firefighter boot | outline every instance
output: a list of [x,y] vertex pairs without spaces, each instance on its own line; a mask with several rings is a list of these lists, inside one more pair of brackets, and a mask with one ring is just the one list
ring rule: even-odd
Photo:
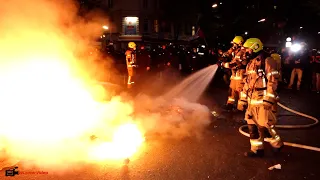
[[274,153],[278,154],[279,153],[280,153],[284,146],[283,142],[282,145],[278,148],[273,148]]
[[273,148],[273,150],[275,153],[279,153],[282,149],[284,146],[284,144],[281,139],[279,135],[276,130],[274,125],[272,125],[272,127],[271,125],[269,129],[268,127],[268,131],[271,137],[269,143],[270,141],[270,143]]
[[272,137],[268,129],[269,128],[264,127],[263,129],[265,136],[265,138],[272,138]]
[[263,133],[262,129],[258,128],[257,126],[253,124],[249,124],[248,127],[250,138],[251,150],[249,151],[244,154],[246,157],[262,157],[264,156],[263,143]]

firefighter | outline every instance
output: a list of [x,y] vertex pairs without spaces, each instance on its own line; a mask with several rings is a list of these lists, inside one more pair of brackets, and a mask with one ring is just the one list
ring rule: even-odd
[[271,56],[276,62],[277,64],[277,70],[279,73],[279,82],[282,82],[282,75],[281,70],[282,72],[282,68],[281,61],[282,63],[281,56],[280,55],[276,53],[272,53]]
[[235,36],[235,37],[232,41],[231,43],[234,45],[226,52],[224,54],[225,57],[230,57],[228,58],[233,59],[238,52],[240,51],[243,44],[244,40],[242,36]]
[[229,69],[231,70],[231,74],[229,88],[229,94],[227,102],[225,106],[226,110],[232,110],[237,103],[241,90],[242,92],[243,86],[243,80],[247,63],[247,62],[244,57],[245,53],[244,48],[243,50],[242,45],[244,40],[241,36],[237,36],[233,39],[232,44],[233,42],[233,47],[227,52],[232,59],[231,62],[223,62],[222,65],[224,68]]
[[128,45],[128,49],[125,54],[126,55],[126,59],[128,74],[127,88],[131,88],[134,83],[134,79],[136,75],[137,62],[136,57],[136,44],[133,42],[129,42]]
[[263,144],[264,139],[268,135],[269,142],[276,152],[281,150],[283,144],[275,129],[276,120],[276,109],[275,109],[278,98],[276,92],[278,84],[279,73],[277,70],[277,64],[275,60],[263,51],[263,44],[258,38],[249,38],[244,44],[247,54],[248,59],[251,59],[247,66],[246,71],[247,75],[244,81],[245,83],[243,90],[241,93],[239,103],[247,107],[245,119],[247,121],[250,137],[251,150],[245,153],[245,156],[250,157],[261,157],[264,155]]

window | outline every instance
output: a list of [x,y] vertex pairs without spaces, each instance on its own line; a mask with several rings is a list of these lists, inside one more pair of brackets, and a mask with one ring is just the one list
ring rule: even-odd
[[148,8],[148,0],[143,0],[143,8]]
[[113,0],[108,0],[108,6],[109,8],[113,8]]
[[144,21],[144,26],[143,27],[144,33],[148,33],[149,29],[149,21],[150,20],[146,19]]
[[195,34],[195,26],[192,26],[192,36],[196,35]]
[[123,20],[123,34],[126,35],[135,35],[139,34],[139,28],[138,30],[139,24],[139,18],[137,17],[124,17]]
[[159,31],[159,27],[158,20],[154,20],[154,32],[158,33]]

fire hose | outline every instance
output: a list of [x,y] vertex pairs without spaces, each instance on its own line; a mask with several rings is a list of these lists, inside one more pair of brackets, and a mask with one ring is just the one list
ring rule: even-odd
[[[319,120],[316,118],[312,116],[299,112],[289,108],[278,102],[277,104],[282,108],[290,112],[303,117],[313,120],[314,122],[310,124],[302,125],[276,125],[277,128],[282,129],[297,129],[313,127],[319,123]],[[320,152],[320,148],[316,147],[299,144],[288,142],[284,142],[284,145],[294,147],[311,150]],[[245,132],[243,129],[247,127],[247,125],[244,125],[239,128],[239,132],[243,135],[247,137],[250,137],[249,133]],[[269,142],[270,140],[271,139],[265,138],[264,141]]]
[[[314,117],[295,110],[289,108],[282,104],[278,102],[277,104],[282,108],[294,114],[310,119],[314,121],[313,123],[302,125],[276,125],[277,128],[282,129],[300,129],[313,127],[319,123],[319,121],[318,119]],[[306,145],[288,142],[284,142],[284,145],[294,147],[310,150],[316,151],[320,152],[320,148]],[[247,137],[250,137],[249,133],[246,132],[242,129],[247,128],[247,125],[244,125],[239,128],[239,132],[243,135]],[[101,84],[110,85],[115,85],[111,83],[98,82]],[[270,140],[269,138],[265,138],[264,141],[269,142]]]

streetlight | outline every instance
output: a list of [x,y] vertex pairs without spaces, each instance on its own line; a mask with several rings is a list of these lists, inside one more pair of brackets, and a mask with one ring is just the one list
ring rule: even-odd
[[213,3],[212,8],[216,8],[218,5],[219,4],[214,4]]
[[304,28],[302,27],[301,25],[300,29]]
[[[108,29],[110,28],[106,25],[104,25],[101,27],[105,30],[108,30],[109,30],[109,36],[110,40],[111,43],[111,37],[112,33],[111,32],[111,28],[110,30]],[[102,36],[105,37],[105,35]]]
[[266,19],[262,19],[258,21],[259,23],[262,22],[266,21]]
[[291,51],[296,52],[300,51],[302,48],[303,47],[299,44],[294,44],[290,47],[291,49]]
[[249,34],[247,33],[249,32],[245,32],[245,35]]

